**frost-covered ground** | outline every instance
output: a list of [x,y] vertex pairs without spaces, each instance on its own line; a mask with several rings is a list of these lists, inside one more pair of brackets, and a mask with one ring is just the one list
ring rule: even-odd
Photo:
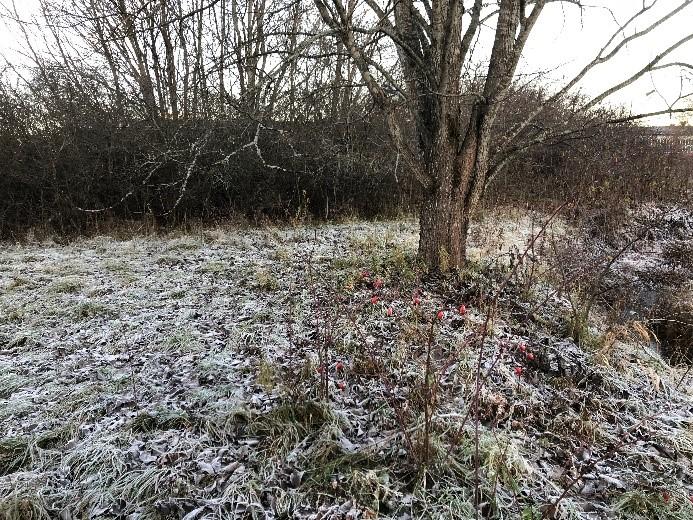
[[[0,518],[186,518],[475,518],[475,487],[482,515],[494,518],[539,518],[557,502],[559,518],[693,518],[693,404],[685,371],[671,368],[633,331],[625,329],[591,352],[554,333],[564,301],[553,297],[532,320],[519,318],[523,303],[512,287],[502,295],[499,314],[487,324],[480,307],[503,271],[480,265],[462,281],[421,279],[415,263],[416,223],[408,221],[259,229],[211,229],[180,236],[146,236],[122,241],[101,237],[66,244],[3,244],[0,253]],[[474,256],[503,255],[510,246],[522,247],[536,220],[520,214],[495,227],[488,223],[476,231]],[[470,413],[476,390],[475,370],[479,359],[484,380],[478,394],[478,425]],[[419,452],[426,424],[430,425],[430,452],[426,457]],[[470,310],[462,317],[456,309],[463,302]]]

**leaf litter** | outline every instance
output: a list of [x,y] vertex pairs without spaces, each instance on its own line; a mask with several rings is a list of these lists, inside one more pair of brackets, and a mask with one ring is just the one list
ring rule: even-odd
[[[419,280],[412,265],[416,244],[416,222],[361,223],[252,230],[209,229],[196,234],[116,240],[102,236],[61,246],[53,243],[5,245],[0,259],[0,518],[183,518],[187,520],[219,518],[474,518],[477,507],[488,518],[540,518],[556,503],[555,518],[693,518],[693,403],[689,380],[659,356],[656,346],[625,333],[605,351],[579,345],[557,333],[552,324],[567,306],[561,295],[548,299],[538,320],[517,320],[515,309],[525,304],[512,287],[501,297],[501,309],[482,348],[468,340],[485,319],[473,302],[495,283],[507,253],[536,231],[534,216],[502,220],[501,228],[477,234],[472,254],[491,259],[460,284]],[[434,411],[433,460],[424,473],[413,461],[421,431],[424,333],[431,322],[436,329],[435,350],[439,381]],[[479,347],[487,380],[478,397],[478,434],[468,419]],[[317,347],[328,332],[332,351],[322,358]],[[363,279],[364,269],[385,280],[375,288]],[[328,395],[318,395],[321,376],[326,373]],[[454,316],[459,303],[470,307],[465,317]],[[431,317],[442,308],[445,316],[436,326]],[[421,304],[412,304],[411,291],[421,295]],[[517,348],[526,343],[533,358]],[[371,305],[374,290],[381,300]]]

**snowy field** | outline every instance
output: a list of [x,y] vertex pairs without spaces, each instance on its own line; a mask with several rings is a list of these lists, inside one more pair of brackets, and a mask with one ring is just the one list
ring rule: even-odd
[[[551,326],[566,303],[555,297],[543,307],[541,319],[521,323],[512,309],[523,304],[512,291],[502,297],[500,314],[489,322],[478,307],[496,279],[482,267],[462,283],[420,279],[414,259],[417,241],[415,221],[258,229],[210,229],[184,235],[146,236],[121,241],[101,236],[69,244],[3,244],[0,253],[0,519],[33,518],[183,518],[187,520],[221,518],[474,518],[474,491],[487,518],[539,518],[556,503],[557,518],[693,518],[693,405],[684,371],[670,367],[634,333],[624,331],[605,348],[588,351],[557,335]],[[502,255],[509,245],[523,245],[534,224],[527,216],[497,228],[476,230],[474,256]],[[422,472],[418,450],[424,429],[430,429],[429,468]],[[486,377],[478,394],[479,422],[468,415],[476,392],[476,366]],[[436,385],[427,385],[426,366]]]

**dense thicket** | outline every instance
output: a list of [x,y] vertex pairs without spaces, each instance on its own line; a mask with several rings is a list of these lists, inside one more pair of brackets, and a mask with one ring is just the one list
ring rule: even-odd
[[[141,0],[42,0],[45,49],[31,48],[32,35],[27,32],[27,53],[34,60],[29,66],[4,70],[0,89],[0,237],[13,236],[36,226],[63,233],[85,232],[95,225],[121,219],[153,219],[162,224],[175,224],[187,219],[216,219],[238,214],[252,218],[335,217],[353,214],[368,217],[415,212],[420,192],[388,138],[382,116],[372,105],[353,64],[338,41],[319,37],[325,26],[300,2],[277,0],[226,0],[202,5],[196,0],[145,1]],[[594,110],[587,114],[573,110],[579,103],[564,99],[552,102],[535,124],[558,129],[557,137],[530,148],[504,168],[486,187],[491,202],[551,203],[580,197],[599,200],[609,210],[634,201],[677,199],[690,192],[691,159],[682,153],[666,153],[634,124],[608,125],[619,114]],[[548,98],[540,84],[514,87],[499,116],[497,138]],[[374,56],[389,51],[375,38],[367,51]],[[464,80],[471,86],[480,79],[470,70]],[[408,118],[404,105],[397,117]]]
[[[62,233],[82,232],[99,223],[122,219],[154,219],[161,224],[175,224],[187,219],[221,219],[233,215],[255,218],[283,219],[308,216],[330,218],[351,215],[373,217],[415,212],[418,195],[416,185],[407,177],[381,123],[375,117],[347,123],[327,119],[307,122],[257,121],[243,116],[154,122],[121,115],[106,107],[86,100],[51,99],[43,105],[28,94],[5,90],[0,98],[0,233],[7,237],[34,227],[46,227]],[[506,168],[488,187],[490,203],[550,204],[580,198],[593,210],[600,207],[612,213],[635,202],[678,200],[688,197],[693,159],[683,152],[673,151],[652,141],[643,129],[631,125],[609,126],[596,121],[572,138],[534,148]]]
[[352,213],[369,217],[408,210],[410,189],[400,171],[398,176],[387,139],[376,123],[328,124],[321,122],[292,123],[267,121],[259,122],[242,118],[206,118],[157,122],[121,117],[102,107],[83,104],[50,116],[50,123],[39,129],[31,127],[28,121],[38,116],[37,107],[30,98],[4,98],[1,108],[0,157],[0,227],[4,236],[32,226],[47,225],[60,232],[78,232],[101,220],[151,218],[171,225],[187,218],[221,218],[237,213],[249,217],[287,218],[310,215],[326,218]]

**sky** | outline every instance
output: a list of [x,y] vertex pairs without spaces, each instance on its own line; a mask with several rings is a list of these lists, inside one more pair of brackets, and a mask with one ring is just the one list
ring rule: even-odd
[[[583,9],[564,3],[548,4],[527,44],[519,72],[523,76],[541,73],[544,80],[555,86],[559,86],[592,60],[621,23],[643,6],[643,0],[584,0],[583,4],[590,4]],[[584,94],[594,96],[620,82],[626,77],[639,69],[660,52],[677,40],[693,31],[693,2],[670,20],[643,38],[632,43],[615,59],[594,69],[578,86]],[[679,69],[667,69],[645,75],[635,84],[608,98],[609,104],[624,106],[637,113],[645,113],[666,109],[682,92],[681,74]],[[632,28],[637,30],[645,27],[664,13],[681,4],[684,0],[657,0],[655,7]],[[21,38],[17,30],[0,31],[0,54],[13,55],[13,50],[21,47]],[[693,61],[693,40],[683,46],[662,63],[670,61]],[[20,15],[28,20],[36,10],[37,0],[16,0]],[[676,124],[682,117],[668,115],[646,120],[650,124]],[[479,40],[479,49],[489,49],[493,37],[492,30],[486,29]],[[693,69],[686,74],[692,80],[683,85],[683,91],[693,91]],[[654,0],[645,0],[649,5]],[[0,0],[7,4],[10,0]],[[693,115],[689,121],[693,125]]]
[[[570,79],[588,63],[592,60],[618,27],[614,17],[621,23],[642,7],[643,0],[585,0],[594,7],[585,8],[582,12],[575,6],[552,4],[548,5],[540,21],[527,44],[522,71],[531,72],[551,70],[550,78],[560,85],[561,80]],[[619,58],[597,67],[579,84],[585,92],[595,95],[620,82],[640,69],[661,52],[677,41],[693,32],[693,2],[662,25],[639,40],[635,40],[625,48]],[[666,109],[668,105],[677,99],[681,91],[681,68],[659,70],[645,75],[635,84],[609,98],[612,103],[625,106],[638,113],[646,113]],[[663,15],[681,4],[683,0],[660,0],[649,14],[633,27],[637,30],[642,30]],[[660,63],[681,61],[693,63],[693,41],[689,41]],[[683,86],[684,92],[693,92],[693,71],[689,70],[686,75],[690,80]],[[669,124],[677,122],[668,115],[656,119],[658,124]]]

